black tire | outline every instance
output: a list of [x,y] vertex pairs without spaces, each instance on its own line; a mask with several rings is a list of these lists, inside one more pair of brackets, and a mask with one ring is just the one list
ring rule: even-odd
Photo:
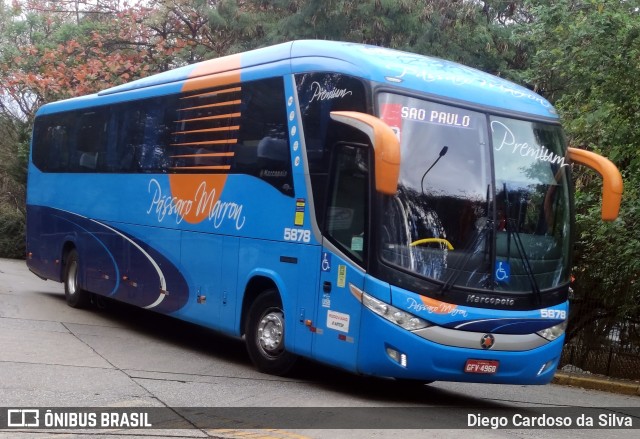
[[74,308],[86,308],[90,303],[90,294],[79,286],[79,257],[76,250],[72,249],[68,254],[65,260],[64,275],[65,296],[68,305]]
[[280,298],[276,289],[270,289],[260,294],[251,305],[248,311],[245,326],[245,340],[248,353],[254,365],[260,372],[281,376],[286,374],[292,369],[298,357],[285,350],[284,341],[285,334],[284,315]]

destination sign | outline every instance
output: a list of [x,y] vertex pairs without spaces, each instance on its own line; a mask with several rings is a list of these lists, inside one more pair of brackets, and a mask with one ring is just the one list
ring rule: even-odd
[[472,128],[472,118],[468,115],[456,112],[432,110],[426,110],[422,108],[407,106],[403,106],[401,109],[401,118],[407,120],[412,120],[447,126],[462,128]]

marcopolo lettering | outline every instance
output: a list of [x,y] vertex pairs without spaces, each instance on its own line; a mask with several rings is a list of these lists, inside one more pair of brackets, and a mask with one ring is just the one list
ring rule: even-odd
[[511,306],[515,306],[515,300],[510,298],[505,298],[485,296],[474,294],[468,294],[466,301],[467,303],[486,304],[492,305]]

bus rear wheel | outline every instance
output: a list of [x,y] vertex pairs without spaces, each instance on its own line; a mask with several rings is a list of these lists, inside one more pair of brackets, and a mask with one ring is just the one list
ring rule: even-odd
[[90,303],[90,296],[88,292],[79,287],[79,257],[77,251],[74,249],[69,252],[66,258],[64,275],[65,295],[67,304],[74,308],[82,308],[87,307]]
[[259,295],[250,306],[247,316],[245,330],[245,337],[248,353],[253,363],[260,372],[281,376],[286,374],[290,371],[297,359],[295,355],[285,350],[285,321],[280,298],[276,289],[270,289]]

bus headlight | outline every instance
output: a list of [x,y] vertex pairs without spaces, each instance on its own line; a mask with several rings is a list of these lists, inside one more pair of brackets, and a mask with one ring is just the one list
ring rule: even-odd
[[567,319],[561,323],[552,327],[542,330],[537,332],[538,335],[550,341],[554,340],[561,336],[565,332],[567,325]]
[[377,299],[365,293],[362,293],[362,301],[363,305],[378,315],[395,324],[409,331],[413,331],[427,327],[432,325],[430,323],[423,319],[414,315],[401,310],[391,305]]

